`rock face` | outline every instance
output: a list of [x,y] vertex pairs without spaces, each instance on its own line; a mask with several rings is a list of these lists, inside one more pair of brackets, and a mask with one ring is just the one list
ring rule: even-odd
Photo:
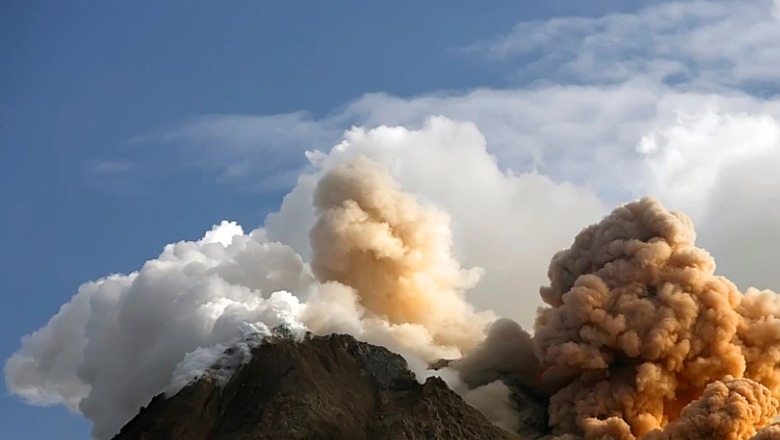
[[494,426],[476,410],[469,406],[439,378],[430,378],[423,385],[417,382],[402,357],[383,348],[360,342],[347,335],[333,335],[324,337],[310,337],[299,342],[286,338],[271,338],[254,350],[252,360],[242,367],[225,386],[220,386],[212,379],[205,376],[167,400],[160,394],[115,436],[115,440],[179,439],[184,440],[228,439],[372,440],[377,439],[457,439],[502,440],[519,438]]

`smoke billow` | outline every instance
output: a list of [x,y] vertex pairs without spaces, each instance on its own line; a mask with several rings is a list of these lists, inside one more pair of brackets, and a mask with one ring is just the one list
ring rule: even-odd
[[[478,282],[480,269],[464,269],[454,256],[448,215],[404,192],[383,168],[361,157],[334,166],[319,179],[312,200],[317,219],[309,234],[312,255],[310,263],[286,245],[270,241],[262,228],[245,234],[237,224],[223,222],[198,241],[168,245],[160,256],[130,275],[114,275],[85,285],[42,329],[23,339],[22,348],[5,363],[5,376],[9,389],[34,404],[62,404],[94,421],[94,437],[109,438],[157,392],[174,393],[202,374],[214,374],[223,381],[248,358],[253,345],[281,324],[296,334],[341,332],[403,353],[422,379],[435,373],[497,425],[533,438],[582,439],[779,439],[780,429],[771,423],[779,408],[780,386],[780,302],[775,292],[750,289],[743,294],[726,278],[716,275],[713,257],[695,246],[694,226],[684,214],[667,211],[658,201],[648,198],[622,206],[578,235],[571,247],[554,255],[549,268],[549,285],[541,288],[542,306],[531,334],[509,319],[497,319],[492,312],[478,312],[464,299],[468,289]],[[444,359],[440,371],[426,371],[428,362]]]
[[[776,413],[778,403],[770,390],[761,384],[749,379],[736,379],[728,376],[721,381],[716,381],[706,387],[701,397],[684,408],[678,419],[673,421],[662,431],[654,431],[645,437],[649,440],[698,439],[743,439],[756,435],[756,428],[767,425]],[[766,436],[768,431],[761,435]]]
[[502,318],[492,324],[485,340],[466,357],[452,362],[451,366],[458,371],[460,377],[469,387],[473,388],[499,379],[502,374],[507,374],[527,384],[538,383],[538,379],[541,372],[534,350],[532,337],[515,322],[507,319]]
[[[600,222],[581,231],[571,247],[554,256],[549,269],[550,284],[539,291],[547,306],[539,310],[532,342],[542,373],[538,380],[530,382],[549,392],[549,425],[552,434],[564,438],[605,439],[748,439],[776,415],[780,390],[779,374],[780,318],[776,293],[751,289],[742,295],[731,281],[715,274],[714,258],[694,244],[696,234],[688,216],[667,210],[656,200],[647,198],[618,208]],[[513,347],[497,346],[527,358],[527,341]]]
[[337,167],[320,179],[314,195],[314,205],[320,215],[310,234],[313,255],[311,266],[316,277],[322,281],[335,281],[354,289],[368,314],[386,321],[391,325],[420,325],[427,331],[425,344],[455,348],[463,354],[483,339],[485,325],[494,318],[488,314],[477,314],[463,298],[463,292],[478,280],[479,271],[464,271],[451,254],[451,236],[448,216],[432,207],[423,207],[410,195],[402,192],[384,169],[362,157]]
[[167,245],[158,258],[146,262],[139,271],[126,275],[115,275],[82,285],[76,294],[44,327],[23,339],[22,348],[5,363],[5,377],[8,389],[32,403],[46,405],[61,404],[93,421],[93,437],[110,438],[156,394],[165,391],[174,392],[219,361],[223,352],[218,345],[230,346],[268,334],[271,328],[282,325],[301,331],[304,326],[296,320],[304,305],[290,292],[302,290],[312,281],[302,260],[286,246],[267,242],[260,230],[246,235],[237,225],[225,222],[206,234],[202,240]]
[[760,430],[756,435],[751,438],[751,440],[776,440],[780,439],[780,424],[776,424],[769,425]]

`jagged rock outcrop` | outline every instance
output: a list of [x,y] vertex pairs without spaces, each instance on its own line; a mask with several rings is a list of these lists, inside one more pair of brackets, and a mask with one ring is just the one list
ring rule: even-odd
[[308,337],[298,342],[288,338],[271,338],[253,350],[251,361],[242,367],[224,387],[206,376],[186,387],[169,399],[159,395],[121,430],[114,440],[186,439],[191,440],[222,439],[295,439],[318,440],[341,439],[357,440],[408,439],[508,440],[518,438],[494,426],[476,410],[468,405],[438,378],[430,378],[423,385],[417,382],[402,357],[383,348],[360,342],[347,335]]

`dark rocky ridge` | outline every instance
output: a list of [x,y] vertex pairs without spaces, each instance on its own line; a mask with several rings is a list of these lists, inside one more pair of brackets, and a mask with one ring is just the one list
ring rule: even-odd
[[121,430],[114,440],[186,439],[191,440],[222,439],[296,439],[316,440],[342,439],[349,440],[416,439],[505,440],[519,438],[494,426],[475,409],[469,406],[440,379],[431,377],[423,384],[418,383],[402,357],[383,348],[360,342],[347,335],[309,337],[297,342],[289,338],[270,338],[254,349],[251,361],[242,367],[224,387],[206,376],[191,384],[169,399],[159,395]]

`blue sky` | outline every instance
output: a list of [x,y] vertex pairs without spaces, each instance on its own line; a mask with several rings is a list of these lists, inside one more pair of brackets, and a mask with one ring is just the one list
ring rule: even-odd
[[[197,237],[223,219],[236,220],[248,229],[261,226],[267,213],[275,211],[305,165],[304,149],[328,149],[350,125],[400,124],[416,127],[431,113],[474,122],[482,130],[502,168],[539,171],[556,182],[568,181],[591,188],[606,205],[643,191],[626,182],[619,167],[612,173],[595,173],[577,167],[584,149],[564,149],[564,145],[592,143],[588,156],[634,164],[635,146],[644,136],[675,146],[674,116],[684,111],[699,115],[716,105],[715,121],[727,134],[758,117],[777,118],[777,44],[771,27],[756,17],[768,17],[771,2],[752,2],[734,15],[735,2],[697,3],[684,11],[641,9],[652,2],[593,1],[580,3],[562,0],[539,3],[496,1],[489,8],[472,1],[432,2],[272,2],[162,2],[8,1],[0,4],[0,225],[2,236],[0,275],[5,306],[0,313],[0,353],[5,360],[19,348],[21,337],[44,325],[84,282],[112,273],[128,273],[159,253],[165,244]],[[6,390],[0,402],[0,437],[11,439],[89,438],[90,423],[60,407],[29,407]],[[692,205],[685,184],[666,186],[664,178],[650,178],[645,187],[701,215],[713,249],[733,250],[735,243],[715,242],[716,233],[737,221],[706,223],[721,199],[701,196],[707,206]],[[717,46],[703,38],[746,23],[756,30],[744,39]],[[777,290],[777,278],[754,264],[743,272]],[[662,155],[646,158],[651,170],[667,169]],[[716,187],[715,177],[695,170],[689,173]],[[739,263],[726,260],[725,267],[741,280]],[[598,113],[601,125],[592,123],[587,116]],[[776,181],[755,183],[773,189]]]

